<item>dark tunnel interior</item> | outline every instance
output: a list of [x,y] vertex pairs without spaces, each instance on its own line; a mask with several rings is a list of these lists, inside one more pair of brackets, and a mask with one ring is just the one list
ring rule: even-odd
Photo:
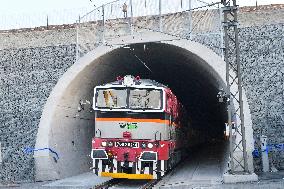
[[[179,100],[185,107],[188,114],[188,119],[191,126],[201,134],[204,141],[214,138],[219,138],[223,137],[224,126],[227,116],[225,105],[219,102],[216,96],[220,88],[220,84],[217,80],[210,72],[206,64],[201,58],[182,48],[171,45],[159,43],[145,43],[141,44],[135,44],[127,46],[114,50],[107,54],[99,58],[98,63],[93,73],[104,72],[101,76],[100,80],[102,84],[116,80],[116,76],[132,75],[155,80],[167,86],[172,90]],[[108,70],[106,74],[106,69]]]

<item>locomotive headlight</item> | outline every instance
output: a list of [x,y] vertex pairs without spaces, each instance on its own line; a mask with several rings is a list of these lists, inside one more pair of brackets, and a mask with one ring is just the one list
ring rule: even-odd
[[126,75],[123,80],[123,84],[127,86],[131,86],[134,85],[134,80],[135,78],[134,77],[130,75]]
[[107,146],[107,142],[102,142],[101,145],[102,147],[106,147]]
[[148,143],[147,147],[149,148],[153,148],[153,144],[152,143]]

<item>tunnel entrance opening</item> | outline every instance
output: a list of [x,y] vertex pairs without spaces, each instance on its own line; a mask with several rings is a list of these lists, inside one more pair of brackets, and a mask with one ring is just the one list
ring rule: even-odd
[[[204,148],[207,142],[223,140],[224,124],[227,119],[227,114],[225,104],[219,103],[216,96],[220,88],[224,88],[225,69],[225,65],[221,58],[205,47],[197,43],[192,42],[188,45],[188,41],[185,42],[179,41],[178,42],[156,43],[142,43],[121,47],[108,47],[110,46],[99,47],[81,59],[64,74],[55,87],[49,97],[42,114],[37,137],[36,148],[48,147],[56,151],[60,158],[56,163],[51,153],[43,151],[35,153],[36,176],[36,180],[49,180],[62,178],[78,174],[89,170],[91,159],[89,156],[91,149],[91,141],[95,131],[93,118],[94,114],[89,103],[87,103],[92,101],[93,93],[93,88],[98,85],[114,81],[117,76],[132,75],[138,75],[142,78],[152,79],[169,87],[185,107],[188,113],[188,119],[191,126],[198,133],[198,137],[191,141],[192,146],[202,143]],[[181,47],[185,45],[191,50]],[[210,144],[206,146],[210,149]],[[220,148],[225,147],[220,144]]]
[[99,84],[101,84],[114,81],[117,76],[132,75],[138,75],[142,78],[152,79],[168,86],[182,103],[188,112],[188,119],[192,128],[200,133],[200,141],[204,142],[214,138],[223,138],[224,124],[226,122],[227,116],[225,104],[220,103],[216,97],[218,92],[222,87],[220,83],[204,66],[205,63],[198,57],[178,47],[157,43],[146,43],[142,44],[135,44],[117,49],[102,57],[101,58],[101,63],[93,73],[96,76],[100,71],[105,73]]

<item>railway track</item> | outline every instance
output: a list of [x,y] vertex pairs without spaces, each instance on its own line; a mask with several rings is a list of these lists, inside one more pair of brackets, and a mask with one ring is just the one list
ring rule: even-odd
[[107,181],[93,187],[92,189],[107,189],[113,186],[114,185],[115,185],[121,182],[121,179],[112,179],[108,181]]
[[93,189],[125,189],[130,188],[145,189],[149,189],[151,188],[161,180],[137,180],[119,179],[112,179],[110,180],[105,182],[101,184],[94,186]]
[[159,179],[151,180],[138,180],[120,179],[112,179],[101,184],[97,185],[91,189],[128,189],[126,188],[133,189],[150,189],[152,188],[160,182],[160,181],[163,182],[163,180],[167,180],[175,171],[177,167],[181,166],[181,164],[178,164],[176,168],[169,170],[169,171],[166,175]]
[[139,188],[140,189],[149,189],[153,187],[155,185],[161,180],[159,179],[157,180],[152,180],[146,183],[146,184]]

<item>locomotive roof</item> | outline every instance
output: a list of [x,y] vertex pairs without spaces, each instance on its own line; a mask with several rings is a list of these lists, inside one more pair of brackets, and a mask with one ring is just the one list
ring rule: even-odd
[[[161,87],[168,88],[167,86],[160,83],[154,80],[148,79],[140,79],[139,82],[139,84],[136,84],[132,87],[139,86],[146,86]],[[117,85],[121,86],[122,85],[121,81],[116,81],[108,83],[101,85],[102,86],[110,86]]]

